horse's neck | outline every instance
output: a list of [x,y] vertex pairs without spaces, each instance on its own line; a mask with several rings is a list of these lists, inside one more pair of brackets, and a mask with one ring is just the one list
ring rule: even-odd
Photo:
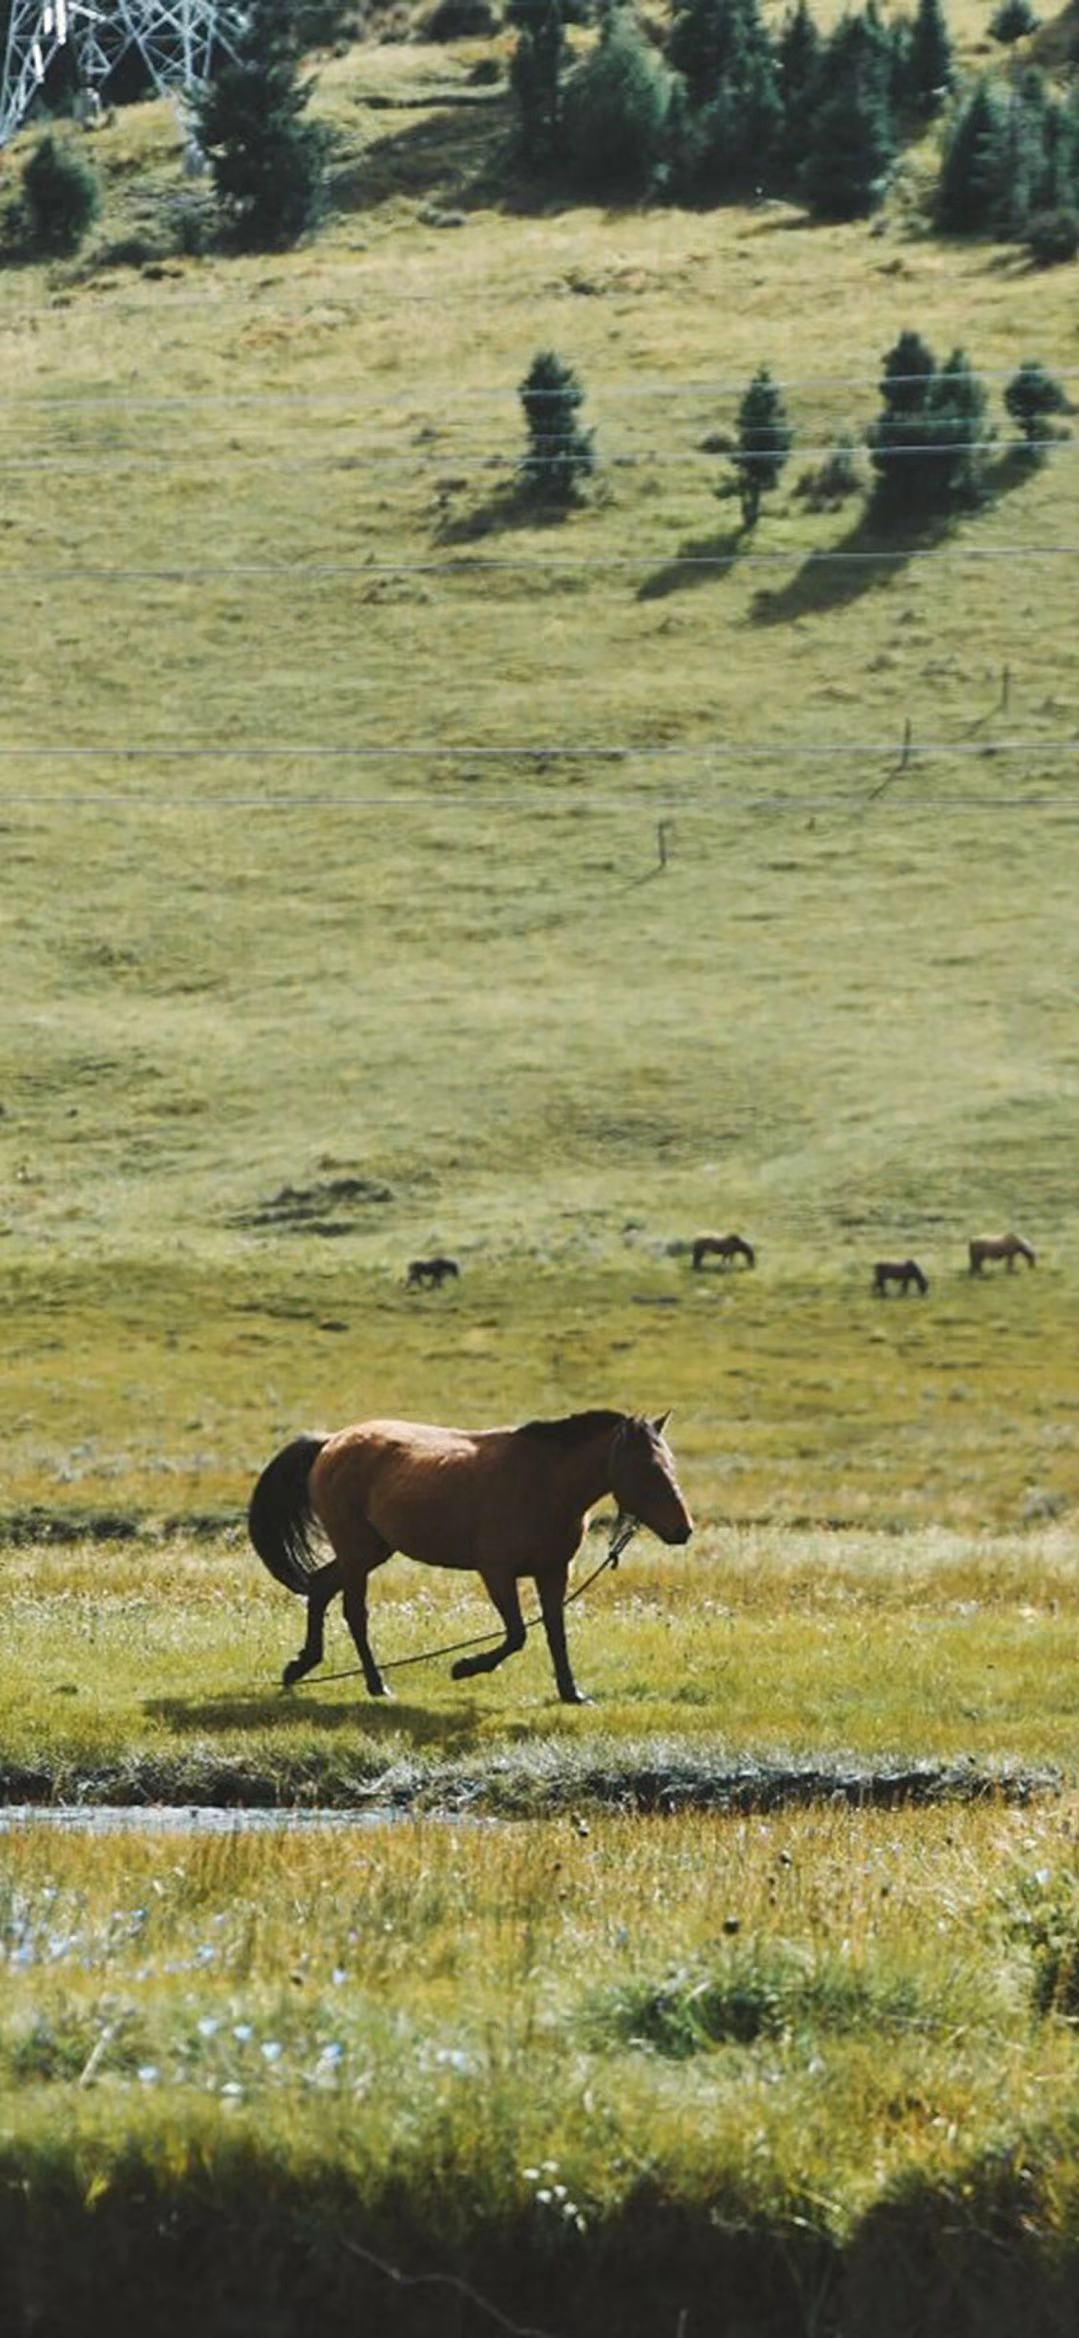
[[578,1450],[563,1457],[561,1480],[562,1491],[574,1515],[582,1515],[611,1490],[611,1458],[615,1432],[608,1424],[597,1429],[595,1436],[585,1441]]

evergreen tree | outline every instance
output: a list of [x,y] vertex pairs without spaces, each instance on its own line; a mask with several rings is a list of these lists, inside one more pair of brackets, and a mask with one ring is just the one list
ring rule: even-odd
[[1008,123],[1006,105],[995,82],[981,80],[960,111],[944,155],[936,196],[936,223],[948,233],[986,232],[993,226],[1008,195]]
[[510,79],[518,110],[522,151],[529,162],[548,164],[558,149],[561,121],[561,88],[565,57],[564,18],[560,0],[538,0],[535,7],[517,9],[517,19],[521,27],[511,62]]
[[906,63],[906,85],[910,101],[920,114],[929,115],[938,109],[954,80],[953,51],[941,0],[920,0],[911,30]]
[[555,352],[539,351],[519,389],[529,437],[528,451],[521,464],[522,485],[529,494],[550,504],[566,506],[576,499],[579,483],[591,474],[594,468],[593,431],[582,429],[577,418],[585,393],[576,374]]
[[1007,412],[1024,436],[1026,458],[1035,464],[1043,458],[1045,450],[1039,443],[1050,435],[1048,428],[1049,418],[1072,410],[1062,383],[1050,375],[1038,361],[1026,360],[1004,389],[1004,402]]
[[683,176],[690,189],[704,195],[728,196],[766,186],[781,143],[784,114],[775,67],[770,57],[758,50],[747,50],[723,79],[711,101],[692,117],[683,156]]
[[930,350],[917,334],[907,331],[886,356],[881,386],[882,412],[867,434],[876,479],[872,506],[885,520],[946,512],[975,500],[981,483],[987,434],[985,389],[962,350],[956,350],[940,372]]
[[779,154],[783,170],[793,177],[805,162],[809,144],[811,116],[815,99],[823,46],[821,37],[806,0],[797,0],[797,4],[784,21],[777,45],[776,60],[778,84],[783,110],[783,123],[779,141]]
[[673,76],[644,37],[631,5],[618,5],[607,15],[598,45],[567,81],[563,106],[563,146],[575,179],[610,193],[641,192],[651,184],[665,152]]
[[97,175],[78,150],[46,133],[34,148],[21,173],[20,225],[24,224],[29,249],[47,256],[66,256],[75,252],[100,208],[101,190]]
[[843,18],[825,49],[817,79],[818,98],[810,125],[802,187],[812,210],[821,217],[843,220],[866,215],[881,200],[896,149],[892,102],[895,55],[889,35],[871,0],[862,15]]
[[733,73],[740,77],[748,51],[769,46],[756,0],[683,0],[677,11],[667,47],[669,62],[685,79],[691,109],[701,109],[713,100],[722,82]]
[[293,243],[318,214],[322,199],[326,145],[324,130],[304,120],[313,84],[301,80],[289,0],[252,0],[250,11],[240,22],[235,58],[223,58],[196,107],[197,136],[210,161],[216,195],[236,242],[247,248],[274,249]]
[[743,396],[738,415],[738,445],[733,455],[745,528],[752,528],[757,521],[762,494],[775,488],[789,455],[793,437],[781,392],[767,368],[760,368]]
[[783,127],[783,107],[775,55],[756,0],[685,0],[676,17],[668,47],[669,60],[685,81],[687,125],[680,158],[680,176],[688,191],[723,196],[767,183]]

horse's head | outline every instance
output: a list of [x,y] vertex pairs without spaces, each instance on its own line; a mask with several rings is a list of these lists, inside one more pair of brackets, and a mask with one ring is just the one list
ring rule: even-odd
[[611,1489],[621,1512],[650,1528],[665,1544],[685,1544],[692,1532],[692,1521],[678,1484],[673,1455],[662,1432],[669,1414],[654,1421],[638,1416],[627,1416],[615,1433],[611,1456]]

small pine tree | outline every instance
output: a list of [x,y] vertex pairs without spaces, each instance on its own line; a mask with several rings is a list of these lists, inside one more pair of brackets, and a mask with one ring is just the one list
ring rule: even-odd
[[575,372],[552,350],[538,352],[519,390],[528,432],[528,450],[520,467],[523,487],[528,494],[551,505],[567,506],[576,499],[580,483],[594,471],[594,431],[582,429],[577,418],[586,394]]
[[30,248],[46,256],[67,256],[75,251],[99,211],[101,199],[100,182],[90,165],[73,146],[58,141],[48,132],[38,142],[21,172],[21,211]]
[[956,350],[940,372],[930,349],[916,333],[907,331],[887,355],[881,384],[882,412],[867,434],[876,479],[872,508],[886,520],[945,512],[975,501],[980,488],[987,434],[985,389],[962,350]]
[[789,456],[793,438],[781,392],[767,368],[760,368],[743,396],[738,415],[738,445],[733,455],[745,528],[751,529],[757,522],[762,494],[775,488]]
[[668,118],[674,78],[643,35],[632,7],[619,5],[607,16],[598,45],[567,82],[563,108],[563,146],[573,176],[581,183],[613,194],[645,191],[653,181],[666,148]]
[[248,15],[242,20],[234,58],[223,59],[196,109],[197,136],[211,163],[216,196],[235,241],[245,248],[274,249],[293,244],[319,213],[323,189],[326,143],[324,130],[303,120],[313,84],[301,81],[289,0],[254,0]]
[[1023,435],[1025,443],[1023,451],[1029,461],[1036,464],[1044,458],[1045,448],[1041,443],[1049,435],[1047,427],[1050,417],[1072,410],[1062,383],[1050,375],[1038,361],[1026,360],[1004,389],[1004,402],[1007,412]]
[[953,49],[941,0],[920,0],[911,30],[905,70],[905,83],[910,102],[920,115],[927,116],[938,110],[954,80]]

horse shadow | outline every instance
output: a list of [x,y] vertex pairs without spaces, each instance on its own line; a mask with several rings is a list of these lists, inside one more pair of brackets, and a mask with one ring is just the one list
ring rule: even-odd
[[311,1693],[301,1695],[280,1690],[241,1695],[167,1696],[144,1700],[143,1710],[148,1717],[163,1723],[178,1735],[271,1733],[287,1733],[314,1726],[329,1737],[347,1731],[366,1742],[406,1737],[414,1747],[429,1747],[448,1755],[473,1746],[486,1712],[477,1698],[457,1700],[451,1709],[418,1706],[396,1700],[368,1700],[361,1694],[347,1701],[325,1701]]

